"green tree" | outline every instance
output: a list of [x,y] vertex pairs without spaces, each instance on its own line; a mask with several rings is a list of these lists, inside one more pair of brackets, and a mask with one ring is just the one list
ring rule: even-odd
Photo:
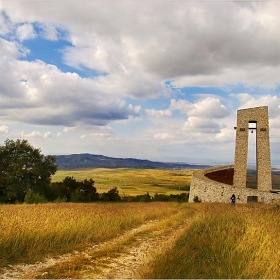
[[71,190],[61,182],[52,182],[54,183],[50,183],[50,184],[47,188],[45,195],[49,201],[53,201],[58,199],[60,198],[64,198],[67,200],[65,201],[70,201],[71,195]]
[[66,176],[62,182],[54,182],[50,184],[47,188],[46,192],[46,196],[50,202],[58,199],[61,198],[66,198],[67,201],[70,201],[72,196],[77,188],[79,187],[79,184],[74,177]]
[[79,184],[73,176],[72,177],[68,176],[66,176],[62,182],[63,184],[64,185],[70,189],[70,191],[74,191],[78,188]]
[[71,194],[71,201],[74,202],[90,202],[98,200],[99,195],[98,194],[96,189],[94,186],[94,181],[92,178],[88,180],[86,179],[82,182],[78,182],[78,186]]
[[17,139],[16,141],[7,139],[4,145],[0,145],[0,201],[5,202],[13,202],[17,200],[23,202],[26,194],[28,190],[41,195],[45,195],[45,190],[51,181],[51,177],[57,170],[56,160],[55,156],[45,156],[41,154],[41,150],[33,147],[25,140]]
[[118,191],[117,187],[115,187],[111,189],[106,193],[103,193],[102,196],[101,200],[104,201],[120,201],[121,199],[121,198]]

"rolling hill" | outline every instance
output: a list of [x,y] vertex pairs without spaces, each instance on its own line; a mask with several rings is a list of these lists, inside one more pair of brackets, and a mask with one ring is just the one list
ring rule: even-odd
[[132,158],[116,158],[99,155],[89,154],[85,154],[58,155],[56,157],[56,161],[59,170],[71,170],[75,169],[96,168],[141,168],[164,169],[192,169],[205,168],[209,165],[196,165],[184,163],[162,162],[156,162],[147,160],[143,160]]

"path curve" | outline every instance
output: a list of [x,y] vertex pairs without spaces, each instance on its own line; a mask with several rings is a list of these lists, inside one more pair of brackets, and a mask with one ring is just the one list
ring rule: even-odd
[[[37,262],[34,264],[29,264],[11,265],[0,273],[0,279],[26,279],[39,278],[43,279],[58,278],[102,279],[115,278],[113,279],[141,278],[141,274],[146,265],[154,258],[164,251],[173,246],[176,241],[192,223],[193,217],[189,218],[183,218],[178,225],[171,227],[164,226],[162,220],[153,220],[145,223],[138,227],[125,232],[125,233],[109,241],[94,245],[81,252],[77,251],[62,255],[56,258],[49,258],[42,262]],[[78,272],[72,274],[76,268]]]

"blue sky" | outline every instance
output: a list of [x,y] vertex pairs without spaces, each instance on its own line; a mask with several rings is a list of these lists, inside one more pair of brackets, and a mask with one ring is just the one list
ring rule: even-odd
[[[237,109],[269,105],[271,150],[272,164],[279,164],[280,141],[280,36],[280,2],[274,1],[260,2],[248,1],[148,1],[55,1],[0,0],[0,107],[0,142],[10,139],[24,138],[47,154],[93,153],[116,157],[130,157],[153,160],[204,163],[233,163],[234,157],[236,114]],[[253,139],[249,143],[249,161],[253,163],[255,145]]]

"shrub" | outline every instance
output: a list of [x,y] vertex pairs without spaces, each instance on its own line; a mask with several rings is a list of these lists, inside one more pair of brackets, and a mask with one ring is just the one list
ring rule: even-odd
[[70,201],[71,196],[71,192],[70,188],[63,183],[61,182],[54,182],[56,183],[51,183],[46,189],[46,196],[49,201],[54,201],[57,199],[65,197],[66,199],[66,201]]
[[62,203],[67,202],[67,198],[64,196],[65,197],[60,197],[56,198],[53,202],[56,203]]
[[48,201],[45,196],[41,195],[37,193],[35,193],[30,190],[28,190],[25,196],[24,201],[24,202],[28,204],[31,204],[36,203],[34,204],[43,203],[47,203]]
[[160,194],[156,193],[154,196],[153,200],[156,201],[169,201],[170,199],[170,197],[164,194]]
[[85,197],[83,193],[78,189],[75,190],[75,191],[71,193],[71,202],[83,202],[85,201]]
[[119,194],[118,189],[115,187],[113,188],[106,193],[102,194],[101,200],[104,201],[120,201],[121,199],[120,195]]
[[201,202],[201,198],[200,200],[198,196],[195,196],[193,199],[193,201],[197,203]]

